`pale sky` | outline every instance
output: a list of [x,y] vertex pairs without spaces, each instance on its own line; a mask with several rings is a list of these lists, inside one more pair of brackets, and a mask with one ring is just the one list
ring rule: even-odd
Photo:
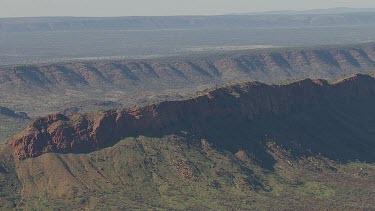
[[0,17],[24,17],[47,16],[158,16],[181,15],[212,15],[233,13],[250,12],[270,11],[277,10],[301,10],[323,8],[343,7],[364,8],[375,8],[375,0],[0,0]]

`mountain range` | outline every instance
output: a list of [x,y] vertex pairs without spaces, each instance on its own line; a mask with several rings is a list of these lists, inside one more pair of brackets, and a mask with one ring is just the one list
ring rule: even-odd
[[375,79],[371,76],[358,74],[334,82],[306,79],[282,85],[269,85],[258,82],[246,82],[228,85],[201,92],[187,99],[163,102],[125,109],[67,115],[55,114],[38,118],[23,131],[12,138],[0,151],[0,205],[5,208],[26,209],[102,209],[110,207],[114,209],[183,209],[187,210],[234,209],[337,209],[373,209],[372,197],[373,189],[369,184],[374,180],[373,166],[374,132]]
[[324,10],[284,11],[207,16],[136,17],[64,17],[0,18],[0,147],[0,210],[375,210],[373,201],[375,177],[375,44],[374,34],[375,10],[370,8],[333,8]]

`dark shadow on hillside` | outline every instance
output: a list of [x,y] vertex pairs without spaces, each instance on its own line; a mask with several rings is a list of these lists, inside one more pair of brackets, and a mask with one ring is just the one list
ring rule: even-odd
[[[375,155],[373,151],[375,148],[375,108],[375,100],[371,99],[341,99],[343,100],[321,102],[320,104],[308,106],[289,114],[264,116],[260,118],[250,121],[238,121],[230,116],[230,115],[223,119],[213,119],[203,123],[199,123],[192,124],[193,120],[180,125],[162,130],[154,131],[140,131],[129,134],[129,137],[145,136],[150,137],[162,137],[173,134],[185,137],[189,140],[194,141],[198,141],[202,139],[207,139],[215,147],[220,150],[230,151],[234,153],[240,150],[244,150],[255,157],[261,167],[272,171],[276,160],[268,153],[267,142],[271,140],[286,150],[291,151],[293,158],[298,159],[302,157],[315,156],[322,156],[341,163],[345,163],[357,161],[371,163],[375,162]],[[117,141],[108,144],[113,146]],[[113,136],[114,140],[119,140],[119,139]],[[181,133],[181,131],[187,131],[187,133]]]

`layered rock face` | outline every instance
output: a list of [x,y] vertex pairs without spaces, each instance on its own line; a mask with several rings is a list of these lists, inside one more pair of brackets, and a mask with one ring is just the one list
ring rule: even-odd
[[337,99],[367,98],[375,96],[375,79],[366,75],[355,75],[355,76],[330,84],[324,80],[304,80],[286,85],[268,85],[257,82],[248,82],[216,89],[187,100],[164,102],[137,108],[88,114],[76,114],[69,116],[58,114],[40,118],[8,143],[13,147],[15,157],[22,159],[39,156],[47,152],[68,153],[77,153],[88,152],[108,146],[126,137],[141,135],[157,136],[168,134],[175,134],[181,131],[192,131],[196,134],[204,136],[209,125],[214,124],[233,124],[241,122],[251,122],[266,116],[287,114],[307,106]]

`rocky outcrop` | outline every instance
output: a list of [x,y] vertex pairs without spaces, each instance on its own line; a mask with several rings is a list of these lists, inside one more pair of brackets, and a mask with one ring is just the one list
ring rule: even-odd
[[68,153],[75,153],[88,152],[108,146],[126,137],[141,135],[155,136],[178,133],[180,131],[192,131],[196,134],[204,136],[210,126],[217,124],[235,124],[241,122],[250,122],[265,116],[286,114],[297,110],[305,106],[316,104],[337,99],[348,99],[362,97],[366,98],[375,96],[375,79],[366,75],[356,75],[331,84],[324,80],[312,80],[308,79],[285,85],[268,85],[257,82],[243,83],[216,89],[187,100],[164,102],[137,108],[122,110],[101,112],[94,114],[75,114],[71,116],[67,116],[60,114],[40,118],[8,143],[13,147],[15,156],[20,159],[39,156],[47,152]]

